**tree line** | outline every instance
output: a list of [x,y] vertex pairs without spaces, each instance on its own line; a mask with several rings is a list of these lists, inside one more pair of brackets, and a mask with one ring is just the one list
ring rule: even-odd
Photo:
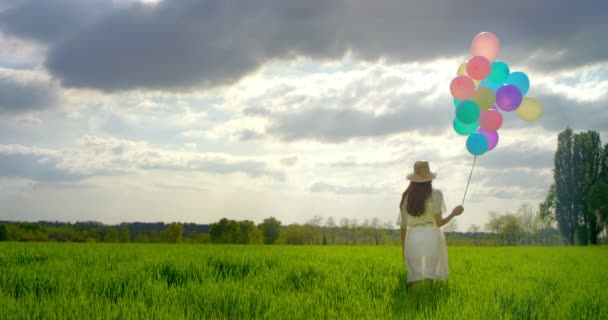
[[554,182],[551,186],[545,199],[540,205],[540,213],[556,221],[560,232],[568,245],[579,245],[598,244],[600,235],[608,233],[608,143],[602,147],[599,133],[595,131],[590,131],[575,133],[569,128],[558,135],[558,144],[554,159]]
[[[400,232],[391,222],[382,222],[377,218],[364,220],[360,222],[356,219],[341,219],[337,222],[333,217],[324,218],[317,215],[304,224],[284,225],[273,216],[256,225],[253,221],[245,220],[240,221],[223,218],[213,224],[173,223],[123,223],[113,226],[95,222],[62,223],[58,222],[0,222],[0,240],[18,241],[97,242],[124,243],[128,242],[151,243],[201,243],[224,244],[275,244],[298,245],[399,245]],[[541,216],[539,212],[533,212],[531,205],[525,204],[515,213],[490,213],[491,219],[483,228],[489,232],[483,232],[479,226],[473,225],[465,232],[456,232],[456,223],[452,222],[443,228],[448,245],[488,246],[505,245],[563,245],[562,237],[549,216]]]
[[203,225],[191,223],[172,223],[166,224],[162,222],[154,223],[135,222],[131,223],[122,223],[118,225],[106,225],[102,223],[93,221],[70,223],[41,221],[37,222],[22,222],[0,221],[0,241],[49,242],[98,242],[117,243],[138,242],[145,243],[149,242],[158,243],[178,243],[182,242],[195,243],[204,243],[209,242],[209,225]]

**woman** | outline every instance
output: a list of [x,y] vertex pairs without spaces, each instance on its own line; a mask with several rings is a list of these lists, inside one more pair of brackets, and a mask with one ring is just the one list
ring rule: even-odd
[[461,214],[465,208],[461,206],[456,206],[448,217],[441,217],[446,209],[441,191],[432,187],[431,181],[436,178],[436,174],[431,172],[427,161],[417,161],[414,165],[414,172],[406,176],[410,183],[403,195],[399,206],[400,212],[398,223],[401,227],[401,239],[403,255],[407,272],[407,282],[411,283],[413,295],[416,285],[425,279],[439,280],[447,279],[449,275],[448,268],[447,245],[442,232],[439,228],[446,224],[453,218]]

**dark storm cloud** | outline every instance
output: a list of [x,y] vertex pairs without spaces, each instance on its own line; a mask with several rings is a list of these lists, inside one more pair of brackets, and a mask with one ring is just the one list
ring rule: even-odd
[[5,74],[0,73],[0,114],[13,114],[44,109],[53,106],[57,101],[57,97],[53,88],[48,83],[33,81],[21,81]]
[[112,7],[112,0],[46,0],[42,1],[34,0],[24,0],[22,1],[14,1],[13,5],[9,4],[7,10],[0,13],[0,27],[7,32],[13,34],[29,39],[51,44],[56,43],[76,33],[81,32],[82,28],[94,22],[100,17],[109,12]]
[[0,14],[0,25],[6,33],[48,42],[47,68],[68,87],[89,87],[108,91],[142,88],[182,89],[197,85],[212,86],[232,83],[269,61],[299,55],[322,59],[337,59],[350,51],[357,57],[369,60],[385,58],[391,61],[419,61],[462,54],[469,55],[470,39],[480,31],[492,31],[500,36],[504,50],[500,58],[507,61],[528,62],[539,68],[563,68],[607,60],[608,42],[602,40],[608,27],[608,3],[601,1],[578,4],[568,0],[546,1],[503,1],[481,2],[472,0],[404,1],[399,0],[369,1],[273,0],[225,1],[165,0],[154,6],[136,5],[106,10],[109,1],[53,1],[23,1]]

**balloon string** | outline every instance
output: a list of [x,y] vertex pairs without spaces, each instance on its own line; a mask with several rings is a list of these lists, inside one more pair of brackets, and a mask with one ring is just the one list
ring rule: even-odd
[[477,156],[474,157],[473,165],[472,165],[470,173],[467,184],[464,194],[463,199],[461,205],[463,205],[465,200],[468,189],[472,175],[474,166],[475,166]]

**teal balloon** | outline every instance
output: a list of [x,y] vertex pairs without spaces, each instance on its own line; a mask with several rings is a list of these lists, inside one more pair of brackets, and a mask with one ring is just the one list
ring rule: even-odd
[[476,103],[469,99],[461,102],[456,108],[456,117],[461,123],[466,124],[472,124],[478,121],[480,114],[480,110]]
[[495,83],[502,84],[507,78],[509,74],[510,70],[507,64],[501,61],[494,61],[491,65],[491,71],[487,79]]
[[461,102],[462,101],[455,98],[453,99],[454,105],[455,106],[457,107]]
[[475,122],[471,124],[465,124],[461,122],[457,119],[453,119],[453,127],[456,133],[460,135],[467,136],[477,131],[479,127],[479,123]]
[[489,142],[487,138],[483,134],[479,133],[473,133],[467,138],[466,145],[468,151],[472,154],[476,156],[484,154],[488,150],[489,146]]
[[510,73],[505,81],[505,84],[511,84],[516,86],[520,91],[523,97],[528,92],[529,88],[530,85],[528,76],[525,73],[521,72],[512,72],[514,73]]
[[500,83],[496,83],[488,79],[486,79],[480,82],[478,87],[487,87],[491,89],[492,91],[496,92],[498,89],[502,84]]

